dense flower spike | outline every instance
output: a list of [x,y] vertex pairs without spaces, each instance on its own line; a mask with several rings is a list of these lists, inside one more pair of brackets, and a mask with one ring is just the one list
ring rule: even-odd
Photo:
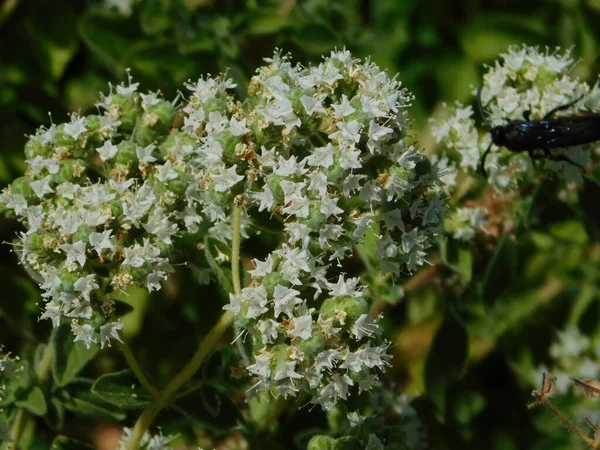
[[[359,280],[339,273],[343,261],[352,256],[353,247],[376,234],[378,243],[375,265],[383,272],[396,275],[413,271],[425,263],[426,253],[441,226],[445,205],[438,167],[407,143],[409,93],[371,61],[360,62],[346,50],[334,52],[316,67],[293,66],[289,57],[276,52],[251,80],[245,103],[236,102],[227,92],[236,85],[225,76],[185,83],[190,96],[181,108],[162,99],[160,93],[139,93],[137,82],[117,86],[97,104],[103,115],[71,116],[71,122],[40,129],[27,145],[29,171],[2,194],[0,205],[20,218],[28,229],[21,237],[21,262],[38,273],[46,302],[43,316],[55,324],[70,322],[76,341],[103,346],[118,338],[122,324],[113,319],[110,291],[123,291],[134,283],[154,292],[173,270],[176,242],[185,233],[200,243],[206,236],[225,242],[232,240],[233,206],[243,207],[242,237],[264,227],[281,236],[281,244],[263,260],[256,260],[251,282],[224,307],[235,313],[241,340],[251,339],[255,355],[247,368],[258,385],[275,395],[288,396],[306,392],[326,410],[350,395],[350,389],[368,390],[389,362],[378,319],[372,317]],[[224,263],[229,256],[220,252],[215,258]]]
[[[291,63],[289,57],[276,52],[250,81],[247,103],[235,111],[229,120],[216,115],[223,124],[204,131],[205,160],[201,162],[206,174],[204,188],[211,196],[216,192],[227,192],[230,197],[244,191],[244,201],[250,216],[266,211],[282,224],[284,236],[281,246],[263,260],[255,260],[252,285],[243,289],[240,296],[232,294],[227,309],[236,313],[241,339],[251,339],[255,350],[253,363],[247,368],[256,379],[255,387],[262,387],[276,396],[295,396],[302,392],[310,393],[313,402],[329,410],[339,399],[346,400],[352,387],[360,392],[370,388],[388,363],[387,343],[380,338],[381,329],[370,313],[358,279],[332,274],[351,253],[353,247],[371,233],[379,234],[378,256],[382,272],[398,273],[414,270],[425,262],[426,251],[439,227],[445,207],[436,167],[405,142],[408,118],[406,112],[411,98],[398,82],[369,61],[361,62],[346,51],[334,51],[319,66],[305,68]],[[206,117],[206,111],[187,108],[190,117]],[[227,217],[218,210],[214,218]],[[198,127],[191,127],[190,133],[198,133]],[[240,191],[238,183],[246,184]]]
[[[569,109],[557,112],[556,117],[599,111],[600,90],[597,85],[592,88],[586,83],[575,78],[571,74],[574,63],[569,51],[561,52],[558,48],[554,53],[527,46],[511,47],[484,75],[481,93],[482,105],[490,126],[500,126],[514,120],[524,120],[524,113],[530,112],[530,120],[540,120],[554,108],[581,99]],[[481,156],[491,141],[489,130],[483,134],[477,129],[473,107],[458,104],[453,107],[447,120],[435,123],[433,133],[446,149],[451,162],[445,164],[447,172],[457,171],[473,175],[478,171]],[[516,153],[492,146],[492,150],[486,161],[486,168],[490,182],[499,193],[514,189],[531,176],[532,163],[526,152]],[[579,167],[567,162],[541,159],[535,172],[542,175],[555,174],[562,176],[568,181],[578,181],[581,176]],[[585,166],[593,156],[592,150],[598,148],[594,143],[583,146],[552,150],[557,155],[562,153],[579,165]]]
[[28,231],[21,235],[18,246],[21,262],[39,274],[40,287],[44,290],[45,308],[41,318],[51,320],[54,326],[70,321],[76,341],[84,342],[88,347],[97,342],[103,347],[113,339],[120,340],[118,332],[123,325],[112,318],[113,306],[109,291],[122,291],[134,283],[144,286],[150,291],[156,290],[171,271],[170,256],[173,236],[181,230],[193,230],[200,220],[198,215],[186,209],[186,215],[182,214],[185,199],[182,192],[190,181],[176,158],[166,160],[172,148],[191,148],[195,141],[175,133],[168,135],[176,110],[174,105],[163,100],[155,93],[141,94],[136,91],[139,84],[130,82],[117,86],[97,104],[103,114],[86,116],[72,115],[70,122],[41,129],[28,142],[25,149],[29,170],[3,192],[0,198],[0,208],[11,211],[21,219]]

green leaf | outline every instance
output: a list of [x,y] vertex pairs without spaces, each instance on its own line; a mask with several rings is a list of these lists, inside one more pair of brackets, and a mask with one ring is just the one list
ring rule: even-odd
[[207,236],[204,241],[204,248],[205,256],[211,269],[216,276],[219,284],[226,292],[233,292],[233,284],[230,266],[231,252],[231,248],[226,244],[214,238]]
[[480,296],[486,303],[490,303],[510,285],[510,281],[516,277],[517,263],[517,248],[513,237],[509,233],[505,233],[496,247],[492,256],[487,266],[482,280],[478,288]]
[[598,208],[598,199],[600,199],[600,184],[595,179],[588,177],[584,177],[584,182],[582,187],[579,192],[579,200],[583,217],[583,221],[590,237],[596,240],[600,240],[600,208]]
[[47,408],[46,402],[42,391],[37,385],[30,390],[25,399],[17,401],[16,405],[23,408],[27,410],[31,413],[38,416],[43,416],[46,414]]
[[467,360],[468,354],[468,335],[465,327],[453,311],[449,309],[446,313],[444,320],[437,332],[426,360],[425,375],[425,383],[428,394],[437,405],[439,413],[445,411],[445,403],[446,389],[447,385],[458,378],[462,371]]
[[181,399],[174,403],[174,407],[179,411],[199,424],[210,428],[214,430],[227,431],[232,429],[241,419],[241,415],[238,409],[233,403],[230,398],[218,390],[210,386],[203,386],[202,388]]
[[65,408],[62,402],[58,398],[52,397],[48,405],[48,409],[47,413],[45,417],[46,422],[49,427],[54,430],[60,430],[64,427],[65,419]]
[[532,17],[525,17],[514,14],[489,14],[487,15],[475,15],[473,20],[463,25],[460,30],[460,43],[467,54],[472,58],[478,61],[489,61],[497,58],[499,54],[504,53],[509,46],[525,43],[534,44],[543,40],[544,25],[542,21],[536,20]]
[[273,11],[266,11],[252,16],[248,24],[247,33],[250,35],[260,35],[273,34],[279,32],[287,25],[288,21],[287,16],[283,16],[275,10]]
[[153,397],[141,385],[131,370],[126,370],[108,374],[102,376],[95,381],[90,391],[103,400],[124,409],[129,409],[142,408],[153,402]]
[[99,345],[94,344],[88,349],[83,342],[74,342],[74,337],[68,324],[64,324],[54,330],[51,340],[54,354],[52,371],[54,379],[57,386],[62,387],[70,383],[85,366],[90,361],[94,358],[100,349]]
[[440,242],[440,250],[442,259],[447,266],[460,275],[464,284],[468,284],[472,278],[473,256],[473,252],[470,244],[461,242],[449,237]]
[[177,42],[175,40],[169,41],[162,40],[158,42],[152,42],[142,41],[138,43],[132,48],[128,59],[128,63],[135,72],[143,74],[147,78],[156,83],[165,83],[167,80],[169,84],[180,85],[185,81],[197,75],[198,65],[198,61],[191,58],[184,58],[179,55]]
[[70,399],[64,404],[65,408],[78,414],[103,420],[111,420],[120,421],[126,418],[126,413],[114,405],[104,401],[97,396],[90,392],[80,392]]
[[146,0],[142,3],[142,7],[140,17],[140,24],[145,34],[152,35],[167,31],[171,26],[171,22],[168,9],[165,7],[166,2],[159,0]]
[[133,19],[128,18],[115,14],[104,12],[89,12],[80,19],[78,29],[81,37],[86,45],[95,56],[110,69],[118,73],[122,73],[129,56],[129,51],[141,37],[140,31]]
[[92,446],[77,440],[69,438],[65,436],[57,436],[52,443],[50,450],[72,450],[93,449]]

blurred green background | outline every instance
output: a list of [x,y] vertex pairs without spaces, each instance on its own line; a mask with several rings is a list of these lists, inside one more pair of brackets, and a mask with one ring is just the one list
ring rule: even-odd
[[[92,112],[99,92],[126,79],[127,67],[143,90],[160,90],[172,99],[186,80],[227,70],[238,85],[238,95],[243,99],[247,80],[275,47],[291,52],[295,61],[315,64],[333,48],[348,47],[356,57],[368,57],[397,76],[415,96],[411,113],[423,146],[434,145],[427,134],[427,119],[436,114],[442,102],[471,102],[473,86],[478,86],[481,74],[509,45],[525,43],[545,47],[574,47],[577,75],[594,83],[597,76],[600,35],[600,0],[525,1],[521,0],[264,0],[119,0],[91,1],[3,0],[0,4],[0,188],[25,171],[23,151],[25,140],[38,126],[50,124],[49,111],[55,123],[66,121],[68,112]],[[554,184],[541,187],[529,214],[528,231],[517,240],[503,239],[490,257],[489,249],[476,249],[466,262],[461,260],[437,270],[437,283],[421,285],[388,311],[386,325],[396,357],[386,383],[414,393],[432,385],[443,390],[416,404],[432,448],[569,449],[583,448],[546,410],[532,415],[526,411],[534,368],[551,362],[548,350],[557,330],[566,325],[577,326],[598,342],[600,303],[597,286],[599,251],[595,235],[582,225],[579,212],[553,200]],[[37,323],[39,292],[18,266],[8,244],[0,247],[0,340],[15,351],[48,338],[48,323]],[[172,354],[172,348],[187,339],[184,329],[199,335],[197,325],[205,320],[186,278],[181,277],[160,293],[164,298],[145,319],[144,330],[157,330],[175,336],[176,341],[157,340],[157,347],[139,351],[142,361],[169,355],[171,360],[155,370],[167,373],[172,365],[184,362],[186,355]],[[323,428],[326,422],[322,413],[302,411],[296,424],[288,423],[284,429]],[[10,241],[19,227],[14,221],[0,217],[0,241]],[[435,377],[435,371],[446,372],[458,360],[468,363],[458,378]],[[102,358],[92,371],[114,370],[114,360]],[[592,190],[584,199],[588,208],[595,208],[597,192]],[[425,364],[435,380],[423,380],[420,374]],[[485,278],[483,295],[471,281]],[[438,328],[450,304],[460,319],[446,313],[442,328]],[[397,296],[397,290],[382,290],[382,296]],[[291,438],[282,438],[283,448],[292,448]],[[433,403],[444,412],[443,418],[433,412]],[[470,266],[480,255],[486,264]],[[212,305],[210,316],[218,313],[220,305]],[[581,406],[575,400],[565,408]],[[453,277],[460,282],[444,283]]]

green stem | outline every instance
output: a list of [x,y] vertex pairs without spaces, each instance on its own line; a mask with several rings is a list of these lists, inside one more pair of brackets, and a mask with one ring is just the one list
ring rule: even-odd
[[119,345],[127,362],[134,373],[138,380],[145,389],[155,397],[160,393],[150,382],[144,373],[141,367],[137,361],[126,340]]
[[[154,403],[146,408],[136,423],[126,446],[126,450],[138,450],[141,440],[160,411],[166,407],[174,397],[177,391],[196,373],[219,339],[234,320],[234,315],[231,311],[227,311],[220,318],[201,343],[192,358],[186,365],[167,385],[164,389],[159,392]],[[232,225],[233,230],[231,265],[234,291],[236,295],[241,295],[241,284],[239,267],[240,253],[241,221],[241,206],[234,205]]]
[[191,359],[176,377],[171,380],[168,384],[158,395],[154,404],[150,405],[142,414],[135,425],[132,434],[127,443],[127,450],[137,450],[141,441],[143,436],[147,431],[152,422],[161,410],[167,406],[175,394],[198,370],[220,337],[232,323],[234,317],[232,311],[226,311],[201,343],[196,352]]
[[[8,446],[6,448],[18,449],[26,425],[29,417],[29,414],[23,408],[19,408],[16,413],[10,434],[12,441],[12,447]],[[52,368],[53,352],[52,345],[49,343],[46,347],[42,356],[42,358],[35,372],[35,380],[36,384],[40,384],[49,374]]]
[[234,293],[239,296],[241,293],[241,286],[239,265],[240,255],[241,222],[242,207],[235,205],[233,211],[232,227],[233,231],[231,264],[233,283]]

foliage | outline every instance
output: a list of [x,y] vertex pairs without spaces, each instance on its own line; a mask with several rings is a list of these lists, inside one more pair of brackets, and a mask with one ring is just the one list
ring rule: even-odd
[[[600,219],[595,209],[600,185],[596,144],[563,150],[586,169],[493,148],[487,161],[489,184],[476,168],[491,138],[476,107],[475,90],[481,84],[484,113],[493,126],[520,119],[529,108],[533,120],[583,94],[583,100],[561,115],[598,113],[597,63],[600,4],[596,1],[517,2],[375,1],[154,0],[62,2],[9,0],[0,5],[0,182],[35,206],[91,211],[88,180],[104,184],[111,216],[124,224],[123,206],[163,207],[179,232],[157,230],[150,245],[139,230],[123,236],[116,227],[79,229],[55,245],[39,233],[20,235],[25,248],[4,246],[1,257],[0,341],[6,345],[0,364],[0,439],[18,438],[22,448],[70,449],[111,445],[108,429],[139,437],[144,449],[174,446],[336,449],[504,448],[561,449],[587,448],[585,440],[558,424],[550,402],[587,437],[596,439],[600,417],[594,385],[600,374],[598,270]],[[348,259],[313,261],[309,271],[328,270],[321,283],[300,268],[301,284],[282,263],[308,234],[329,257],[323,225],[341,224],[347,232],[368,209],[359,199],[338,202],[345,211],[339,219],[293,211],[294,193],[282,191],[272,205],[267,197],[283,182],[304,183],[302,169],[274,181],[284,159],[336,141],[324,120],[357,91],[351,83],[330,93],[322,86],[324,113],[316,106],[310,115],[299,98],[314,93],[299,81],[308,74],[285,58],[288,50],[303,67],[333,64],[329,52],[347,47],[355,58],[368,58],[401,81],[402,117],[396,122],[372,122],[395,130],[392,144],[421,151],[407,197],[375,207],[399,212],[408,228],[388,230],[383,219],[354,241],[336,241]],[[219,160],[225,169],[242,166],[238,144],[254,143],[265,175],[239,183],[181,149],[199,139],[205,147],[212,138],[233,153]],[[428,244],[414,251],[425,265],[412,267],[382,242],[400,242],[414,225],[423,226],[418,198],[449,208],[442,225],[425,232]],[[305,126],[287,142],[280,122],[261,134],[252,112],[266,113],[276,87],[275,75],[295,90],[291,109]],[[56,124],[62,144],[72,153],[56,171],[47,164],[36,173],[26,159],[51,157],[28,140],[41,125],[50,130]],[[368,371],[328,370],[372,343],[393,358],[379,355]],[[60,286],[53,287],[26,255],[32,249],[60,267],[71,251],[71,267],[59,273]],[[0,235],[6,242],[31,229],[32,216],[22,225],[9,214],[0,215]],[[244,192],[241,256],[233,239],[234,200]],[[328,197],[342,198],[348,170],[317,196],[303,191],[315,204]],[[219,174],[222,185],[205,183],[199,193],[184,192],[198,170]],[[66,294],[78,295],[81,303],[52,317],[47,300]],[[380,160],[361,162],[360,173],[373,177],[401,173]],[[216,111],[246,133],[231,136],[209,126]],[[297,381],[321,351],[327,376]],[[43,191],[45,178],[51,191],[65,181],[82,187],[74,198]],[[123,263],[118,250],[146,248],[141,265]],[[357,144],[368,153],[369,121],[359,114],[351,117],[364,125]],[[226,304],[236,320],[230,331],[215,328]],[[80,241],[92,246],[83,265],[72,246]],[[321,318],[344,331],[318,336]],[[118,103],[120,125],[93,121],[110,115]],[[286,295],[293,303],[287,315],[272,301]],[[135,179],[134,188],[108,187],[111,180]],[[366,393],[358,385],[372,375],[381,382]],[[161,179],[151,179],[152,190],[140,191],[149,173],[161,170]],[[440,170],[445,195],[426,178]],[[262,146],[282,154],[272,167]],[[135,425],[151,411],[150,433]],[[166,388],[181,373],[188,374],[172,393]],[[239,304],[234,277],[239,279],[245,304]],[[332,169],[305,165],[333,179]],[[211,80],[216,80],[211,106],[206,107]],[[220,205],[221,212],[201,210],[209,203]],[[530,64],[518,65],[519,54],[528,54]],[[202,343],[210,342],[209,350],[197,356]],[[248,176],[247,167],[231,176]],[[37,321],[45,306],[47,321]],[[498,72],[511,72],[501,83]]]

